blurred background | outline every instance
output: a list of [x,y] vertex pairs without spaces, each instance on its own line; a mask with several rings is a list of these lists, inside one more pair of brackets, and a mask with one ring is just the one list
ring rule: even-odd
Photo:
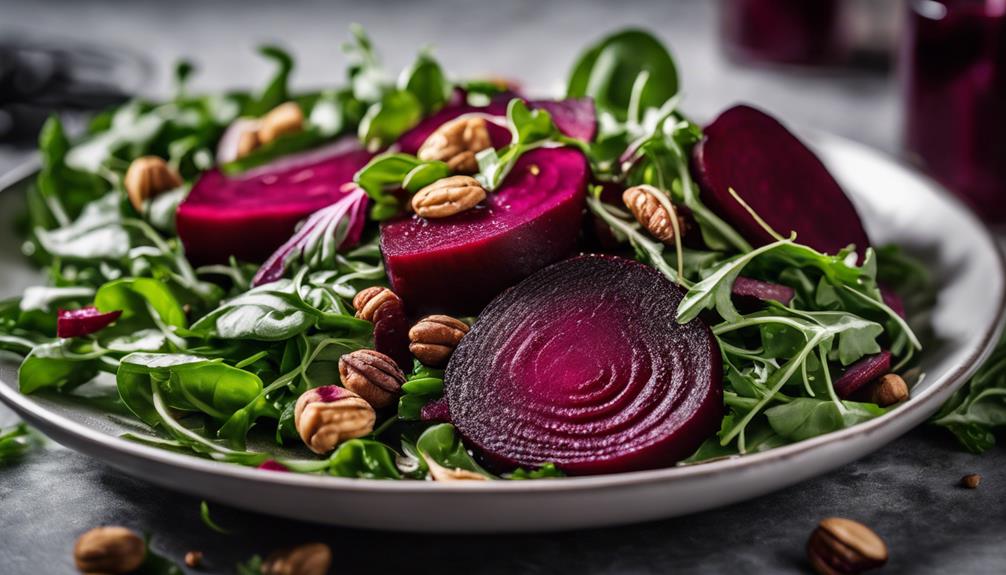
[[614,28],[632,25],[648,28],[671,45],[682,72],[686,109],[701,122],[736,101],[751,101],[783,116],[791,124],[829,130],[913,160],[967,198],[991,221],[1006,218],[996,199],[1004,187],[1006,169],[999,164],[1006,147],[1006,116],[999,105],[1006,91],[1004,24],[1005,0],[622,0],[615,6],[603,0],[477,2],[468,0],[357,2],[175,1],[0,1],[0,171],[19,162],[45,116],[55,109],[67,112],[71,123],[83,111],[102,108],[135,94],[155,98],[169,94],[173,64],[184,57],[198,65],[193,89],[208,90],[261,85],[270,68],[253,51],[261,43],[276,42],[296,54],[295,87],[336,85],[343,80],[344,60],[340,48],[353,21],[368,29],[391,70],[407,64],[419,48],[430,44],[445,67],[460,77],[495,75],[519,80],[531,94],[560,95],[570,65],[584,45]]

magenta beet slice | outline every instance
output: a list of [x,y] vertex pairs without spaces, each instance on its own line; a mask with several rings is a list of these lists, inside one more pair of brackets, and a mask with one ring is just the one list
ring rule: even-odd
[[604,474],[668,466],[694,452],[702,442],[719,429],[723,411],[720,351],[713,335],[700,319],[681,325],[674,319],[684,291],[653,269],[635,261],[612,256],[590,255],[569,259],[544,269],[499,296],[484,310],[455,351],[447,367],[444,382],[452,422],[485,464],[500,470],[541,465],[552,461],[567,474]]
[[849,399],[861,388],[868,383],[881,377],[891,371],[891,353],[885,350],[878,354],[865,357],[850,365],[840,377],[832,383],[837,395],[843,399]]
[[760,300],[764,302],[775,301],[785,305],[789,305],[795,296],[795,290],[791,287],[779,284],[757,280],[750,278],[740,276],[736,278],[732,287],[732,294],[737,297]]
[[747,240],[756,245],[771,243],[773,239],[728,191],[732,187],[771,227],[784,236],[795,230],[799,242],[823,252],[833,254],[853,243],[861,254],[871,244],[853,205],[816,155],[774,118],[754,108],[741,105],[727,110],[705,129],[705,138],[694,148],[693,165],[695,176],[702,188],[702,199],[717,213],[736,228]]
[[431,422],[446,423],[450,422],[450,410],[446,398],[442,398],[428,402],[420,409],[420,419],[425,422]]
[[902,318],[906,318],[906,312],[903,301],[898,293],[884,286],[879,286],[883,302],[891,308],[896,314]]
[[257,469],[270,471],[285,472],[290,471],[288,467],[277,461],[270,459],[260,464]]
[[530,107],[543,109],[549,112],[557,129],[567,136],[589,142],[593,140],[596,134],[597,126],[596,109],[592,98],[585,97],[560,100],[535,100],[529,101]]
[[588,172],[586,160],[578,151],[563,148],[534,150],[521,157],[498,190],[490,195],[485,204],[447,218],[431,220],[413,216],[384,224],[381,229],[381,247],[392,288],[404,301],[410,313],[440,312],[472,316],[501,291],[549,264],[569,255],[575,246],[581,223]]
[[355,139],[343,140],[325,148],[288,156],[262,167],[231,177],[215,169],[203,173],[178,209],[176,220],[177,230],[189,258],[196,263],[225,263],[231,255],[243,261],[261,262],[290,238],[299,222],[315,212],[337,202],[353,190],[345,185],[352,181],[354,174],[370,160],[371,154],[361,149]]
[[375,312],[373,333],[375,350],[392,358],[403,372],[410,372],[413,366],[413,358],[409,348],[410,341],[408,334],[410,324],[401,305],[383,305]]
[[101,312],[95,306],[87,306],[74,310],[58,310],[57,323],[57,338],[70,338],[93,334],[107,327],[121,316],[122,311]]

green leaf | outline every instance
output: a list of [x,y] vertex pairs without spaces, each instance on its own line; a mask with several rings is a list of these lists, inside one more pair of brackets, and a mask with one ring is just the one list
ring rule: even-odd
[[110,188],[105,180],[96,175],[68,166],[66,160],[71,147],[58,117],[51,116],[40,131],[39,144],[42,166],[36,179],[36,186],[56,222],[64,224],[77,217],[88,203],[100,197]]
[[453,88],[439,64],[428,51],[424,50],[417,57],[410,67],[403,70],[399,78],[398,85],[399,89],[413,94],[420,104],[424,115],[428,115],[442,107],[449,99]]
[[422,433],[416,443],[416,450],[424,457],[449,470],[460,469],[481,474],[489,478],[494,478],[491,474],[478,465],[468,453],[457,434],[453,425],[444,423],[432,426]]
[[362,439],[353,439],[340,445],[330,457],[328,469],[329,473],[336,476],[372,479],[401,479],[401,475],[395,464],[395,453],[391,448],[377,441]]
[[512,480],[523,480],[540,479],[565,477],[564,473],[556,467],[555,463],[547,463],[537,468],[529,471],[519,467],[505,478]]
[[610,35],[588,48],[579,58],[568,80],[567,97],[591,96],[599,107],[622,121],[627,118],[633,97],[633,87],[641,73],[646,73],[648,79],[640,94],[636,98],[639,108],[658,107],[678,92],[677,70],[672,57],[660,41],[645,31],[629,29]]
[[989,358],[968,382],[953,395],[933,418],[933,423],[951,431],[965,448],[976,453],[982,453],[995,445],[995,435],[992,431],[1006,427],[1006,337],[997,346]]
[[223,535],[231,535],[231,531],[220,526],[214,521],[210,515],[209,507],[207,502],[204,499],[200,504],[200,517],[203,523],[212,530]]
[[101,312],[123,311],[122,315],[118,321],[120,325],[132,324],[155,328],[156,323],[150,323],[151,312],[155,313],[160,322],[166,325],[183,328],[187,326],[187,320],[182,306],[165,283],[151,278],[127,278],[107,283],[97,290],[94,300],[95,305]]
[[293,59],[288,52],[276,46],[269,45],[258,48],[259,53],[266,58],[276,63],[277,67],[275,74],[261,94],[249,104],[244,114],[256,117],[263,115],[277,106],[284,103],[290,99],[288,88],[289,77],[294,65]]
[[443,396],[443,370],[431,368],[423,365],[417,360],[414,364],[414,369],[402,387],[402,394],[399,399],[398,410],[398,419],[405,421],[417,421],[421,419],[421,409],[428,403]]
[[307,129],[300,131],[282,135],[272,141],[261,146],[244,156],[222,165],[221,170],[228,175],[235,175],[255,167],[264,165],[284,156],[316,147],[328,139],[319,130]]
[[88,342],[79,342],[75,340],[61,340],[34,347],[22,363],[18,372],[20,393],[29,394],[44,388],[54,388],[61,391],[68,390],[92,380],[99,372],[99,362],[104,352],[93,350]]
[[0,430],[0,466],[4,465],[21,457],[33,448],[42,444],[42,439],[23,422],[14,427],[6,430]]
[[389,145],[405,132],[416,125],[422,119],[423,108],[419,99],[411,92],[403,90],[397,90],[386,93],[378,103],[373,104],[367,111],[360,123],[358,129],[358,136],[368,149],[376,150]]
[[833,401],[808,398],[799,398],[789,402],[766,410],[765,414],[773,430],[781,436],[791,441],[800,441],[851,426],[884,414],[886,410],[873,404],[844,401],[845,410],[841,411]]
[[250,339],[264,341],[280,341],[289,339],[313,326],[317,323],[318,317],[300,303],[293,291],[293,284],[291,280],[286,279],[255,288],[225,303],[196,322],[191,329],[194,334],[225,339]]

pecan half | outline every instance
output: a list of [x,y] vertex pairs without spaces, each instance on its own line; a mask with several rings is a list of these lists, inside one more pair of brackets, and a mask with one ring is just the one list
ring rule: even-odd
[[855,574],[884,565],[888,558],[888,550],[883,540],[874,532],[863,524],[847,519],[834,517],[823,520],[811,535],[807,545],[808,557],[813,568],[822,575]]
[[141,537],[127,528],[116,526],[106,526],[92,529],[81,535],[77,540],[74,547],[74,558],[77,569],[84,573],[124,574],[134,571],[143,563],[146,553],[146,545]]
[[286,102],[274,108],[262,117],[257,134],[260,145],[265,145],[274,141],[280,136],[303,131],[304,115],[299,105],[294,102]]
[[484,119],[480,117],[460,117],[443,124],[428,137],[417,152],[418,158],[425,161],[437,160],[446,162],[448,166],[454,173],[465,174],[475,174],[478,170],[477,153],[491,146],[490,136]]
[[161,158],[156,156],[143,156],[132,161],[127,170],[123,182],[129,201],[137,212],[143,212],[145,202],[165,192],[181,186],[183,182],[178,173]]
[[[628,188],[623,193],[623,201],[638,222],[653,236],[665,244],[672,244],[674,240],[674,227],[671,220],[671,215],[654,194],[660,194],[659,190],[647,185],[641,185]],[[679,230],[683,236],[685,229],[685,220],[679,215],[677,217]]]
[[339,357],[339,371],[341,382],[345,388],[357,394],[375,408],[387,407],[395,401],[405,381],[405,376],[394,360],[382,353],[372,350],[361,349]]
[[358,318],[373,322],[379,309],[385,305],[389,304],[401,306],[402,304],[401,299],[393,291],[388,288],[379,286],[375,286],[364,289],[357,293],[352,302]]
[[431,315],[422,319],[409,330],[409,336],[410,342],[409,349],[418,360],[427,366],[439,367],[444,365],[469,329],[468,325],[461,321],[447,315]]
[[376,418],[374,410],[369,403],[352,391],[335,385],[328,385],[309,390],[301,395],[295,404],[294,415],[295,426],[304,443],[315,453],[322,454],[329,452],[342,442],[369,434],[373,429]]
[[261,574],[266,575],[324,575],[328,573],[332,560],[332,551],[328,545],[321,543],[312,543],[281,549],[274,552],[267,557],[261,567]]
[[412,197],[411,204],[414,211],[419,215],[425,218],[439,218],[448,217],[467,210],[475,206],[486,198],[486,192],[476,180],[469,176],[452,176],[437,181],[423,188]]

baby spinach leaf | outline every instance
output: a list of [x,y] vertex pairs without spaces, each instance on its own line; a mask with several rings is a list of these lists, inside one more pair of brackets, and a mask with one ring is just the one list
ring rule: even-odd
[[284,279],[273,283],[254,288],[223,304],[215,310],[198,320],[190,329],[193,334],[224,339],[252,339],[264,341],[280,341],[285,340],[305,331],[316,323],[318,317],[301,305],[299,299],[293,292],[293,281]]
[[100,176],[67,166],[66,159],[71,147],[58,117],[54,116],[48,119],[40,132],[39,147],[41,154],[42,165],[36,180],[36,186],[54,220],[64,226],[78,216],[87,204],[103,195],[110,187]]
[[353,439],[340,445],[329,458],[328,472],[335,476],[374,479],[401,479],[401,475],[395,464],[395,453],[391,448],[377,441],[364,439]]
[[18,374],[20,391],[26,395],[43,388],[53,388],[61,391],[68,390],[92,380],[100,371],[99,363],[105,352],[101,350],[95,350],[88,341],[60,340],[34,347],[21,364]]
[[494,478],[491,474],[477,464],[465,448],[457,434],[453,425],[445,423],[432,426],[421,434],[416,443],[416,448],[419,454],[441,466],[451,470],[460,469],[481,474],[489,478]]
[[[185,313],[174,295],[165,283],[151,278],[126,278],[107,283],[97,290],[94,300],[95,305],[101,312],[122,311],[119,321],[120,325],[134,324],[149,327],[156,326],[158,321],[166,325],[184,328],[187,324]],[[157,315],[153,324],[149,321],[152,313]]]
[[415,360],[414,369],[402,387],[402,395],[399,399],[398,410],[398,419],[405,421],[418,421],[421,417],[421,409],[429,402],[443,396],[443,370],[430,368]]
[[[679,92],[676,66],[670,54],[660,41],[646,31],[630,29],[618,32],[605,38],[588,48],[578,59],[569,78],[567,89],[567,97],[591,96],[601,109],[624,121],[628,115],[634,89],[639,93],[635,97],[640,108],[658,107]],[[642,87],[635,87],[642,74],[645,79]]]
[[765,414],[773,430],[781,436],[791,441],[799,441],[848,427],[884,414],[886,410],[873,404],[844,401],[845,410],[841,412],[833,401],[809,398],[800,398],[766,410]]
[[413,94],[420,104],[424,115],[428,115],[442,107],[448,100],[451,94],[452,86],[438,62],[431,55],[427,49],[420,52],[415,61],[407,68],[403,70],[399,78],[398,85],[399,89]]

